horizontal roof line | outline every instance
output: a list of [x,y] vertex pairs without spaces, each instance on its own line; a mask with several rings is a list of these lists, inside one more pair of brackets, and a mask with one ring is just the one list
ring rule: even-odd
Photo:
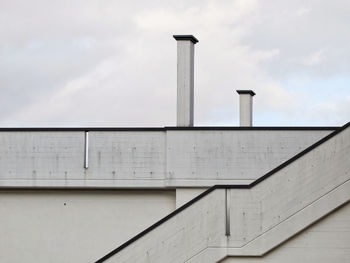
[[14,127],[0,128],[0,132],[16,131],[156,131],[179,130],[241,130],[336,130],[340,128],[340,126],[264,126],[246,127],[224,126],[207,126],[187,127],[183,127],[169,126],[167,127]]

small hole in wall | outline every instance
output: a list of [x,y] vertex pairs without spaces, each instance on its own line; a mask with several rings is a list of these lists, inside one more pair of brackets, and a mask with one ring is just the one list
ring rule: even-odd
[[66,203],[64,203],[64,206],[66,206]]

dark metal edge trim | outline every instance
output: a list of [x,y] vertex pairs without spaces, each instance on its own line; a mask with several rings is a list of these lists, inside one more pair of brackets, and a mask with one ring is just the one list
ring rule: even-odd
[[24,132],[29,131],[33,132],[38,131],[38,132],[47,131],[53,132],[60,131],[85,131],[83,132],[90,131],[133,131],[137,132],[142,131],[156,131],[179,130],[239,130],[301,130],[336,130],[342,128],[337,126],[308,126],[272,126],[260,126],[248,127],[226,126],[208,126],[186,127],[169,126],[167,127],[75,127],[37,127],[6,127],[0,128],[0,132],[11,132],[9,131],[18,132]]
[[253,130],[267,130],[265,131],[274,130],[326,130],[336,130],[342,128],[338,126],[318,126],[320,127],[314,126],[262,126],[245,127],[231,126],[205,126],[187,127],[183,127],[169,126],[164,128],[166,130],[209,130],[207,131],[214,130],[235,130],[240,131]]
[[197,38],[192,35],[173,35],[174,39],[178,40],[176,41],[181,40],[189,40],[194,44],[198,43],[200,41]]
[[252,96],[256,95],[256,93],[254,91],[250,90],[237,90],[235,91],[239,94],[250,94]]
[[68,131],[66,132],[73,131],[82,131],[86,132],[91,131],[162,131],[166,130],[162,127],[17,127],[11,128],[13,127],[9,127],[7,128],[0,128],[0,132],[3,131],[40,131],[38,132],[45,131]]

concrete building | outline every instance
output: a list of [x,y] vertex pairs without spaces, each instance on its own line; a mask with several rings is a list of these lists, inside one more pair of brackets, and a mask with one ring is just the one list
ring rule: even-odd
[[350,123],[340,127],[252,127],[252,107],[254,92],[249,90],[237,90],[240,97],[240,127],[193,127],[194,65],[194,47],[198,40],[190,35],[176,35],[178,57],[177,126],[158,128],[0,128],[0,262],[53,262],[138,262],[147,263],[224,262],[350,262]]

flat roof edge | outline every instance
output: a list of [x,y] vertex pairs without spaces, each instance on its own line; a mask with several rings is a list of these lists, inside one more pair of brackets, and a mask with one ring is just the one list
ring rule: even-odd
[[208,126],[186,127],[167,126],[165,127],[8,127],[0,128],[0,132],[23,131],[86,131],[156,131],[179,130],[214,130],[336,130],[342,127],[340,126],[261,126],[247,127],[225,126]]

